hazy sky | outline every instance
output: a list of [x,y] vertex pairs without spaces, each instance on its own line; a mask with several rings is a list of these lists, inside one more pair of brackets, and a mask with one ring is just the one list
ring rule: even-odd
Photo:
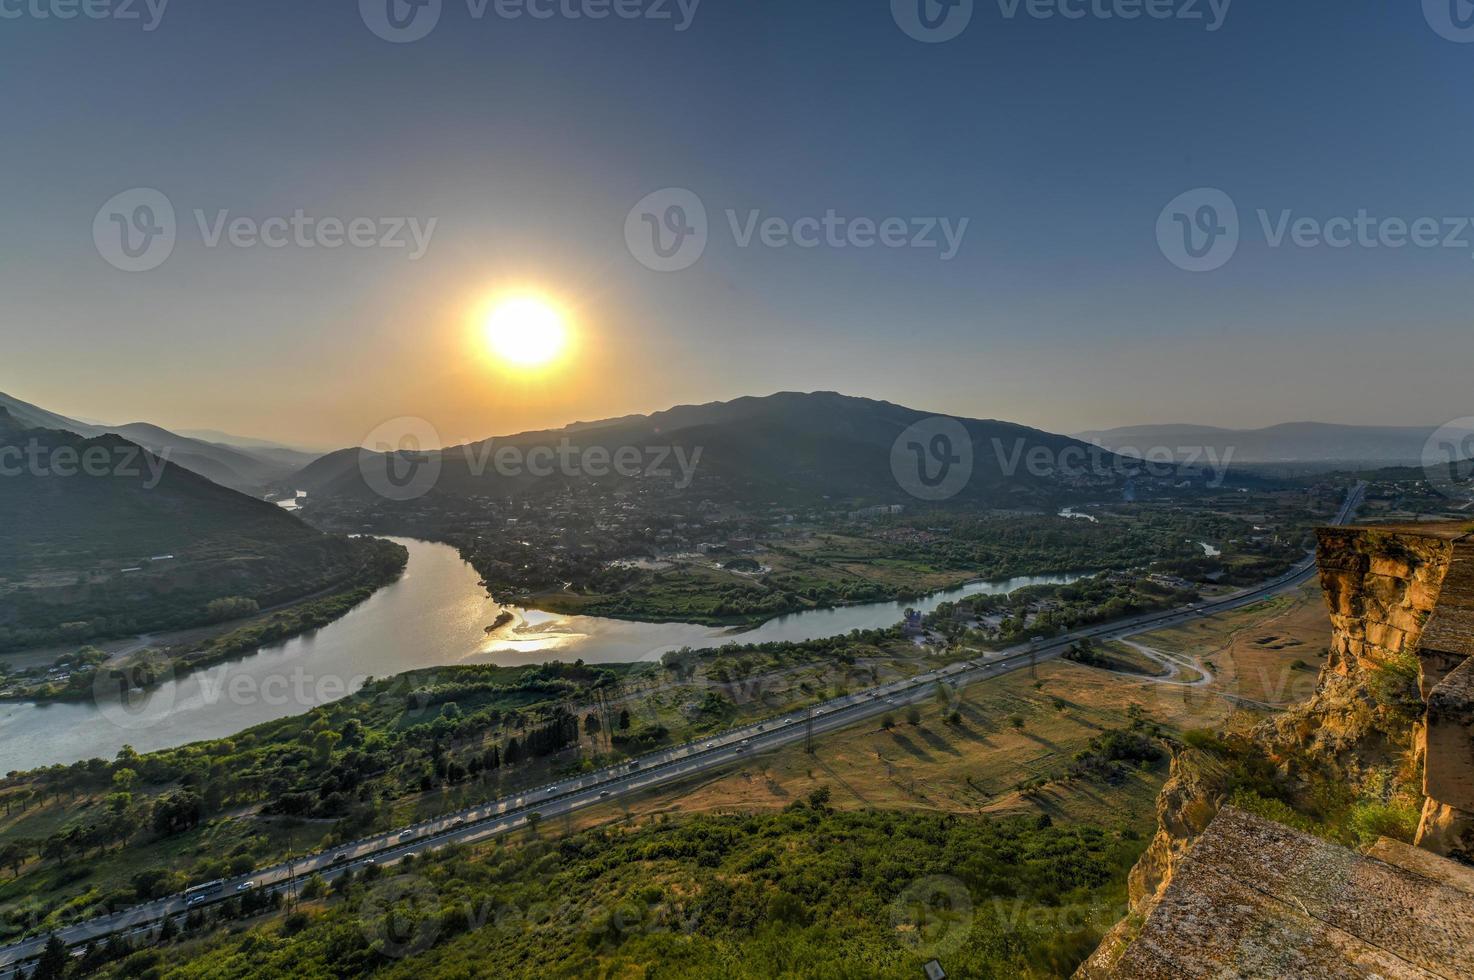
[[[1207,20],[1105,19],[1078,0],[1084,18],[1035,18],[1009,0],[977,0],[965,32],[944,44],[913,40],[886,0],[705,0],[687,17],[674,0],[539,0],[554,16],[510,18],[446,0],[428,37],[391,44],[368,28],[390,0],[173,1],[159,19],[139,0],[141,20],[43,17],[69,0],[0,0],[0,173],[6,220],[0,224],[0,390],[74,416],[231,431],[313,445],[352,444],[390,416],[423,415],[450,440],[780,389],[835,389],[958,414],[1011,419],[1062,432],[1162,420],[1252,426],[1296,419],[1430,425],[1474,413],[1474,231],[1452,219],[1474,215],[1474,49],[1438,5],[1465,0],[1301,2],[1152,0]],[[480,355],[470,314],[492,294],[536,288],[574,310],[577,354],[563,369],[521,380]],[[931,218],[970,222],[950,262],[935,248],[740,245],[729,220],[822,218],[830,209],[843,218],[904,219],[907,240]],[[207,244],[221,213],[260,222],[301,211],[311,218],[372,218],[375,238],[401,217],[436,222],[427,250]],[[710,216],[704,256],[682,272],[652,272],[626,246],[626,216],[646,194],[675,186],[695,193]],[[1242,219],[1238,253],[1212,272],[1183,272],[1159,247],[1158,218],[1176,195],[1202,186],[1226,192]],[[137,187],[158,189],[176,212],[174,252],[150,272],[121,272],[99,254],[93,220],[112,196]],[[1287,211],[1336,237],[1331,218],[1436,219],[1438,247],[1275,247],[1258,210],[1277,226]],[[601,5],[673,17],[571,19],[563,11]],[[1139,0],[1092,0],[1104,12]]]

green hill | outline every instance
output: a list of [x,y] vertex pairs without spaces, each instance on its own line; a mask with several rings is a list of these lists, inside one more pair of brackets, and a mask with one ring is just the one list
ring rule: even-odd
[[26,427],[0,407],[0,569],[0,650],[197,625],[210,620],[209,602],[239,596],[265,608],[368,578],[371,572],[403,560],[402,548],[384,542],[326,534],[311,528],[278,507],[225,488],[157,457],[113,433],[89,438],[70,432]]

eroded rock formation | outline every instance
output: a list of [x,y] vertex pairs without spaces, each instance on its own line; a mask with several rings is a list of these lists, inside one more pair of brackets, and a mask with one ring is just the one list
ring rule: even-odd
[[[1426,852],[1474,864],[1474,533],[1467,524],[1431,524],[1322,529],[1319,533],[1318,569],[1332,625],[1332,641],[1316,692],[1309,700],[1259,726],[1250,737],[1289,785],[1309,787],[1328,780],[1358,795],[1386,786],[1389,772],[1412,777],[1421,769],[1425,802],[1415,843]],[[1153,922],[1157,933],[1174,927],[1151,918],[1234,789],[1232,777],[1207,754],[1189,749],[1174,757],[1171,775],[1157,802],[1159,830],[1129,878],[1132,914],[1112,931],[1080,973],[1081,977],[1138,976],[1121,965],[1144,922]]]

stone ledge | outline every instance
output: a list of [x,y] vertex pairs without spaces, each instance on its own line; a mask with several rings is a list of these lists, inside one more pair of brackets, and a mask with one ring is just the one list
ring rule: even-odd
[[1474,896],[1474,868],[1437,856],[1426,850],[1398,841],[1383,837],[1366,853],[1370,856]]
[[1127,948],[1110,975],[1121,978],[1211,977],[1445,977],[1474,977],[1474,896],[1419,873],[1362,855],[1229,807],[1221,812],[1190,851],[1134,942]]

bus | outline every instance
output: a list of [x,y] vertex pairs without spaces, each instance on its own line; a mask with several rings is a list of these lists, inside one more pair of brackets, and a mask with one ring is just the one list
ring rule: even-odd
[[184,893],[188,905],[193,905],[201,903],[209,897],[222,891],[225,884],[224,880],[215,880],[190,887]]

